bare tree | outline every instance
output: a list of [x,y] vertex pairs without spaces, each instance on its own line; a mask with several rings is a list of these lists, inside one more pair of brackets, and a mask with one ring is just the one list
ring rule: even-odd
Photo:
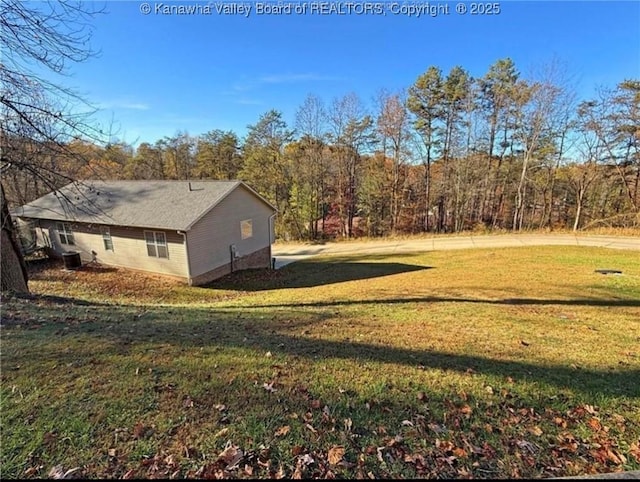
[[406,176],[405,168],[408,157],[409,123],[409,114],[406,104],[406,97],[403,93],[390,95],[383,93],[381,97],[381,107],[377,122],[378,131],[382,140],[382,153],[385,160],[387,156],[387,144],[390,143],[392,165],[390,199],[391,232],[395,234],[401,213],[403,189]]
[[4,53],[0,67],[0,81],[2,88],[0,99],[0,171],[2,175],[1,217],[2,235],[2,290],[28,291],[24,261],[16,239],[14,224],[9,211],[10,198],[5,197],[5,183],[17,172],[29,179],[40,189],[54,190],[73,179],[72,175],[58,167],[58,160],[74,158],[83,163],[82,158],[68,146],[75,139],[90,139],[95,142],[104,137],[102,132],[88,121],[94,110],[71,90],[48,80],[40,73],[44,70],[57,74],[66,74],[69,64],[86,61],[94,52],[87,46],[92,34],[90,20],[98,11],[79,2],[66,1],[29,3],[18,0],[5,0],[0,5],[0,50]]
[[632,209],[636,213],[640,213],[640,202],[638,191],[640,184],[640,80],[627,80],[620,83],[614,90],[600,89],[597,100],[592,104],[591,116],[593,132],[597,135],[607,153],[607,160],[615,167]]
[[525,199],[529,170],[534,162],[538,164],[548,155],[557,151],[561,157],[568,124],[567,107],[571,105],[571,98],[566,89],[566,78],[556,61],[541,67],[535,75],[535,79],[528,84],[518,84],[519,89],[515,98],[521,118],[516,127],[515,140],[522,153],[522,162],[520,175],[517,186],[512,226],[514,230],[522,230],[525,216]]
[[[308,184],[309,196],[309,229],[311,238],[317,238],[320,232],[324,233],[326,217],[326,206],[328,198],[328,187],[329,167],[326,153],[327,127],[326,129],[327,113],[322,99],[314,95],[308,95],[303,103],[296,112],[295,124],[297,133],[300,137],[300,150],[303,154],[299,160],[299,177]],[[318,225],[321,218],[321,226]]]

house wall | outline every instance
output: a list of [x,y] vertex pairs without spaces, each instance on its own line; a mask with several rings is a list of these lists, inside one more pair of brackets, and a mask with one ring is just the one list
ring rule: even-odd
[[155,229],[152,231],[161,231],[165,233],[168,251],[168,259],[148,256],[144,233],[145,229],[109,226],[114,251],[105,250],[100,225],[89,225],[81,223],[70,223],[74,238],[74,245],[70,246],[61,244],[55,221],[39,220],[36,230],[39,245],[49,246],[53,252],[59,255],[67,251],[78,251],[83,262],[90,262],[93,258],[92,251],[96,253],[95,260],[101,264],[131,268],[146,271],[165,274],[188,279],[187,261],[184,237],[175,231],[167,231]]
[[[269,219],[273,214],[272,209],[253,195],[249,190],[241,186],[234,190],[213,209],[197,222],[187,234],[187,240],[192,284],[201,284],[228,273],[232,270],[269,267],[271,262],[271,253],[270,248],[273,237],[272,227],[269,226]],[[243,240],[241,234],[241,222],[248,219],[252,220],[252,237]],[[231,265],[231,245],[235,245],[237,257]]]

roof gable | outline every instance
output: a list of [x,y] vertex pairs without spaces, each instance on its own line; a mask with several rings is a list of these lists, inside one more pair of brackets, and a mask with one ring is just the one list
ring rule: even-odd
[[16,210],[18,217],[69,221],[124,226],[129,226],[187,231],[198,220],[213,208],[235,189],[241,186],[253,194],[257,202],[262,202],[275,211],[274,207],[250,188],[240,181],[85,181],[72,183],[58,190],[48,194]]

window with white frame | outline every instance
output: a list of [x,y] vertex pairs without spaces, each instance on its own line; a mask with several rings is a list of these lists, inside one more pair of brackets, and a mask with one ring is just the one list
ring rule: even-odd
[[112,238],[111,237],[110,232],[110,228],[106,227],[102,227],[101,232],[102,230],[102,237],[105,251],[114,251]]
[[59,237],[61,244],[70,245],[74,245],[74,238],[73,233],[71,230],[71,226],[67,223],[57,223],[57,229]]
[[148,256],[153,257],[164,258],[168,258],[168,250],[166,240],[165,232],[145,231],[145,239],[147,248]]
[[247,239],[252,237],[252,221],[253,220],[249,219],[247,220],[241,221],[241,239]]

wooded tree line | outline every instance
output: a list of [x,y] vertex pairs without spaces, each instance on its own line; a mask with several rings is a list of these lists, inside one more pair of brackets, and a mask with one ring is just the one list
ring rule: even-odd
[[381,91],[367,106],[354,92],[328,102],[310,94],[298,108],[293,125],[288,125],[277,110],[266,111],[249,129],[244,140],[232,131],[214,130],[195,137],[184,132],[136,147],[115,141],[104,147],[79,138],[65,144],[65,150],[45,149],[42,156],[27,136],[11,134],[10,148],[21,150],[42,173],[55,172],[48,183],[24,170],[15,169],[3,174],[7,197],[13,205],[29,202],[71,179],[243,179],[278,208],[277,235],[287,238],[312,239],[335,236],[382,236],[395,233],[452,232],[475,229],[585,228],[595,226],[640,226],[640,80],[627,80],[612,88],[600,88],[595,98],[579,102],[565,72],[555,62],[524,78],[509,58],[494,62],[483,77],[473,78],[463,67],[455,67],[446,74],[432,65],[404,92]]

